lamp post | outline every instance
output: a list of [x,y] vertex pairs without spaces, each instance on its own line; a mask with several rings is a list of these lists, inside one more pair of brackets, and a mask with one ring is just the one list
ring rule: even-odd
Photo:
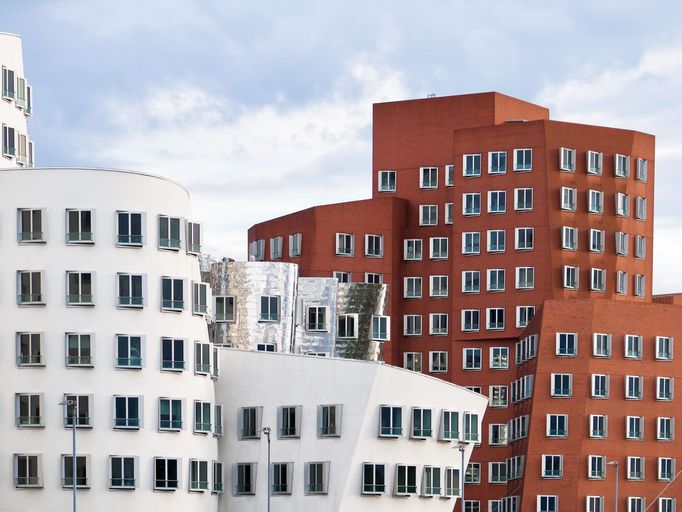
[[615,491],[614,508],[614,512],[618,512],[618,506],[619,492],[618,488],[619,482],[619,461],[608,461],[607,464],[613,466],[615,469]]
[[268,485],[267,494],[267,511],[270,512],[271,490],[271,470],[270,466],[271,444],[271,437],[270,439],[271,431],[271,427],[264,427],[260,430],[266,435],[267,439],[267,487]]
[[[72,433],[72,511],[76,512],[77,508],[76,502],[77,498],[77,483],[76,476],[77,468],[76,445],[76,407],[77,403],[75,399],[68,399],[58,404],[61,405],[66,406],[67,410],[67,418],[71,417]],[[69,415],[68,413],[70,408],[71,414]]]
[[461,458],[460,480],[461,480],[460,490],[460,494],[461,506],[460,508],[461,512],[464,512],[464,500],[465,492],[464,494],[465,472],[466,471],[465,464],[465,452],[467,443],[463,442],[459,442],[457,446],[460,452]]

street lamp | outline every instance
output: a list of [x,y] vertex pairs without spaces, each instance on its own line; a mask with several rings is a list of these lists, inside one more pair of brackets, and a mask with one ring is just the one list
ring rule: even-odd
[[[76,502],[77,481],[76,476],[77,468],[76,445],[76,409],[77,401],[74,399],[66,399],[58,404],[61,405],[66,406],[67,412],[67,418],[71,417],[72,433],[72,511],[76,512],[77,509]],[[71,415],[68,414],[69,408],[71,411]]]
[[461,504],[460,508],[461,512],[464,512],[464,496],[465,470],[466,472],[465,463],[465,451],[468,443],[460,441],[457,445],[460,452],[461,458],[460,481],[461,479],[460,492],[460,498]]
[[608,461],[607,464],[613,466],[615,469],[615,495],[614,508],[614,512],[618,512],[618,505],[619,493],[618,489],[619,481],[618,483],[619,477],[619,461]]
[[270,436],[271,432],[271,427],[264,427],[260,430],[267,436],[267,499],[267,511],[270,512],[271,489],[271,473],[270,464],[271,444],[271,440]]

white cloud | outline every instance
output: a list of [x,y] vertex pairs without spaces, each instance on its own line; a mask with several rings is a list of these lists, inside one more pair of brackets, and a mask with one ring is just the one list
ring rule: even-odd
[[322,97],[299,106],[274,103],[253,108],[237,107],[228,99],[216,97],[196,85],[177,83],[149,90],[137,101],[130,98],[113,97],[106,100],[103,115],[113,130],[108,133],[95,133],[85,137],[80,157],[116,167],[135,169],[161,174],[177,181],[191,191],[195,216],[204,222],[210,252],[218,256],[246,257],[246,230],[254,223],[317,204],[363,198],[370,193],[371,171],[371,111],[373,102],[408,96],[402,74],[375,66],[361,58],[349,64],[332,89]]

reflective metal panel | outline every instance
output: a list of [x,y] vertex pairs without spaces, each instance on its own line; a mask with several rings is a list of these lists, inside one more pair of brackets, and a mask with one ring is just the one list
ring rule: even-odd
[[[295,334],[295,342],[296,352],[302,354],[311,353],[333,355],[336,332],[336,326],[337,292],[338,282],[336,278],[317,278],[301,277],[298,282],[298,291]],[[310,308],[323,308],[322,313],[325,317],[322,326],[319,320],[320,309],[310,312]]]
[[335,356],[356,359],[379,361],[383,361],[383,342],[371,340],[371,316],[376,315],[386,315],[388,303],[388,286],[383,284],[353,283],[338,283],[337,315],[350,314],[358,314],[357,339],[336,339]]

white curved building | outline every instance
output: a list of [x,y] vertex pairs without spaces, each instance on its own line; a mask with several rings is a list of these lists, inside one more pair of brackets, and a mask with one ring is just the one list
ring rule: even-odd
[[28,139],[27,118],[31,116],[33,111],[33,99],[32,88],[29,84],[24,73],[21,36],[0,32],[0,118],[1,130],[0,167],[33,167],[35,160],[34,142]]
[[[77,475],[79,510],[172,510],[216,511],[222,484],[222,468],[217,459],[217,438],[222,432],[222,413],[214,398],[215,361],[204,318],[211,295],[206,284],[201,284],[197,255],[200,249],[200,225],[193,223],[188,193],[174,182],[140,173],[95,169],[38,168],[28,172],[18,169],[0,170],[0,320],[3,342],[0,346],[0,373],[3,377],[0,407],[0,512],[68,510],[71,502],[71,421],[77,424]],[[59,404],[65,400],[76,400],[77,411]]]

